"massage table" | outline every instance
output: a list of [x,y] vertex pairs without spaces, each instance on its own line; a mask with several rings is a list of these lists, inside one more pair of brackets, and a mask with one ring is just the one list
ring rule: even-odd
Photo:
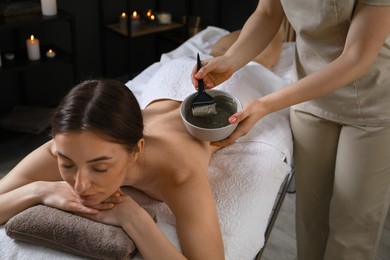
[[[293,176],[292,139],[289,121],[289,109],[284,109],[263,118],[246,136],[239,138],[237,142],[218,151],[211,158],[208,174],[209,181],[216,201],[224,243],[226,259],[260,259],[288,186]],[[196,53],[200,53],[203,60],[209,58],[211,47],[219,38],[228,33],[225,29],[210,26],[194,36],[172,51],[162,55],[160,61],[151,65],[126,84],[133,92],[139,101],[141,108],[145,108],[151,101],[167,98],[180,101],[195,91],[189,78],[191,69],[195,64]],[[217,88],[231,93],[237,96],[244,105],[250,99],[258,98],[286,86],[290,81],[294,52],[294,42],[283,42],[281,57],[276,65],[270,70],[254,62],[250,62]],[[0,228],[0,259],[84,259],[85,258],[49,248],[15,240],[7,236],[3,224]],[[165,203],[155,201],[139,192],[130,189],[126,191],[143,207],[156,213],[157,224],[176,247],[180,250],[180,246],[175,229],[175,218]],[[143,259],[138,253],[134,259]]]

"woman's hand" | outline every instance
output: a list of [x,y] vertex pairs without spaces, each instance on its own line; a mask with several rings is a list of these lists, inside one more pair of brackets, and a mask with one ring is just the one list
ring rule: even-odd
[[42,182],[43,184],[39,186],[38,191],[36,192],[42,193],[42,199],[41,203],[45,205],[60,209],[66,211],[78,213],[93,214],[97,214],[100,210],[88,207],[87,207],[82,204],[80,199],[78,195],[69,184],[64,181],[60,181],[58,182]]
[[121,203],[122,197],[122,192],[119,190],[117,191],[101,203],[88,207],[82,204],[82,202],[79,196],[68,183],[62,181],[58,182],[49,182],[44,184],[45,190],[43,193],[42,204],[53,207],[67,211],[77,213],[92,214],[96,214],[103,210],[107,210],[113,208],[115,204]]
[[210,145],[223,147],[231,144],[235,142],[238,138],[247,134],[252,128],[264,115],[262,112],[260,100],[254,100],[247,103],[241,111],[232,115],[229,119],[230,124],[238,123],[238,125],[234,132],[227,138],[223,140],[216,142],[212,142]]
[[143,210],[132,198],[128,196],[121,192],[119,197],[120,202],[115,204],[114,206],[107,210],[99,211],[99,213],[91,215],[92,214],[82,214],[83,216],[96,221],[107,224],[117,226],[122,226],[123,223],[131,221],[131,216],[138,213]]
[[220,84],[230,78],[235,70],[233,65],[229,58],[225,56],[218,56],[220,57],[213,58],[208,60],[202,61],[202,68],[198,71],[196,66],[192,69],[191,78],[192,82],[197,89],[199,79],[204,79],[205,88],[209,89],[214,87]]

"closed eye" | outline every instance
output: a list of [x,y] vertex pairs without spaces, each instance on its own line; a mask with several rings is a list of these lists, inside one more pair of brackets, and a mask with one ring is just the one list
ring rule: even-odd
[[98,173],[102,173],[107,172],[107,169],[104,169],[92,168],[93,171]]
[[64,169],[70,169],[74,167],[74,165],[61,164],[60,167]]

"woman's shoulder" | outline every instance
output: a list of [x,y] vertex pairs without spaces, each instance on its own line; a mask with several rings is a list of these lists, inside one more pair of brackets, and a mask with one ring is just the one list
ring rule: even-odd
[[181,102],[169,99],[159,99],[152,101],[144,110],[143,108],[143,113],[155,113],[162,114],[168,111],[172,111],[179,108],[181,103]]

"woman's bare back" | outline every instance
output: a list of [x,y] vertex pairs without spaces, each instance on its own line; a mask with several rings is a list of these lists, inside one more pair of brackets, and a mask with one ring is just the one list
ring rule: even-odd
[[[139,188],[143,190],[149,195],[157,199],[163,200],[162,195],[157,192],[166,189],[161,189],[160,185],[176,185],[182,183],[192,174],[200,172],[206,174],[211,156],[218,148],[210,145],[209,143],[200,141],[191,136],[186,130],[179,113],[180,102],[169,100],[162,100],[153,103],[143,110],[144,123],[145,127],[144,133],[145,135],[145,148],[142,160],[144,173],[153,176],[155,186],[151,182],[147,182],[147,187],[141,184]],[[156,178],[157,173],[160,178]]]

